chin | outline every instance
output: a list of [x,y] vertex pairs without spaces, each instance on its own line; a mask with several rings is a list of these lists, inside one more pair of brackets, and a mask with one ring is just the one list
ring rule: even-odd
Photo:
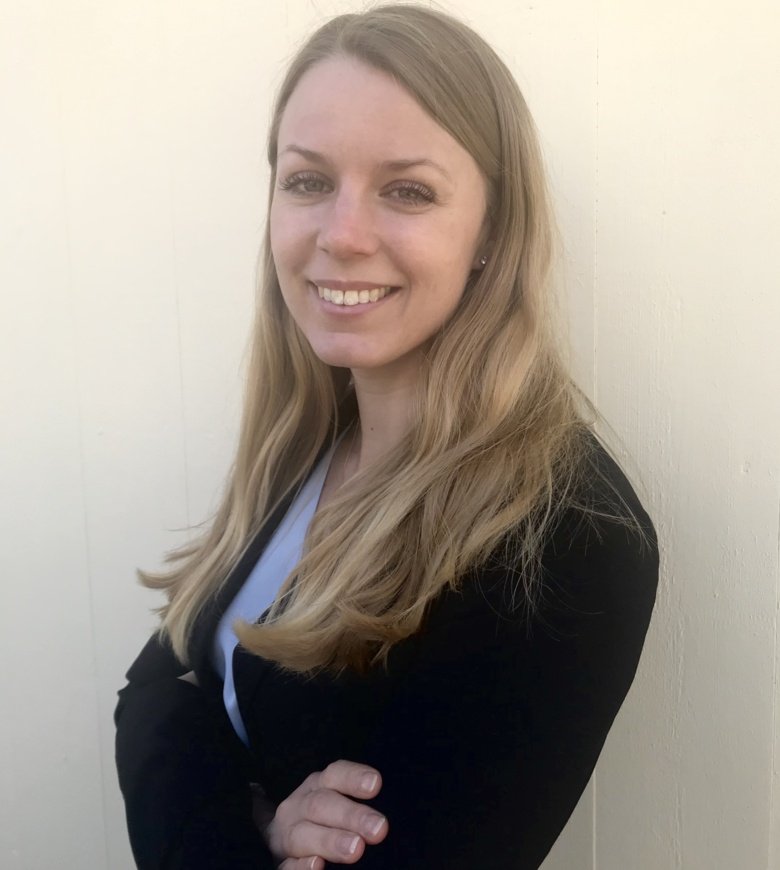
[[376,354],[361,349],[329,346],[318,346],[312,345],[312,350],[323,363],[334,367],[354,369],[365,368],[374,368],[384,364],[383,360],[377,359]]
[[316,354],[322,362],[332,367],[354,370],[367,369],[373,369],[381,367],[383,363],[372,359],[368,359],[364,356],[358,355],[332,354]]

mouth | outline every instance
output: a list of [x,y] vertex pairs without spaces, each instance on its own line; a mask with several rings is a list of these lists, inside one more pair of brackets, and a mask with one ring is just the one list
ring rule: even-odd
[[371,285],[365,282],[324,282],[309,282],[310,287],[318,294],[319,298],[333,307],[363,310],[373,307],[384,299],[398,291],[399,287],[387,285]]

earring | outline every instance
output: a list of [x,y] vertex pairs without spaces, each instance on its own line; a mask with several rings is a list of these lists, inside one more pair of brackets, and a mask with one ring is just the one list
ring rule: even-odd
[[487,263],[488,259],[487,256],[482,256],[480,260],[480,264],[484,267]]

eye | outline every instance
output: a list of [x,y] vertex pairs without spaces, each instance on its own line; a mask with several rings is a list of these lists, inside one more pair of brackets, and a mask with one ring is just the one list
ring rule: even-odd
[[428,203],[432,203],[436,201],[436,195],[430,188],[418,182],[402,182],[391,188],[390,193],[393,194],[392,198],[409,205],[419,205]]
[[279,182],[279,188],[284,191],[289,191],[295,195],[299,196],[316,195],[324,192],[327,185],[324,179],[312,172],[301,172],[293,175]]

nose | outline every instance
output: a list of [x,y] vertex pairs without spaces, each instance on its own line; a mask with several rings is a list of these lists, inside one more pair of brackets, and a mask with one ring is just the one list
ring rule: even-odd
[[323,212],[318,237],[318,245],[321,250],[338,259],[369,255],[376,250],[378,242],[374,218],[370,206],[358,191],[342,190],[332,196]]

